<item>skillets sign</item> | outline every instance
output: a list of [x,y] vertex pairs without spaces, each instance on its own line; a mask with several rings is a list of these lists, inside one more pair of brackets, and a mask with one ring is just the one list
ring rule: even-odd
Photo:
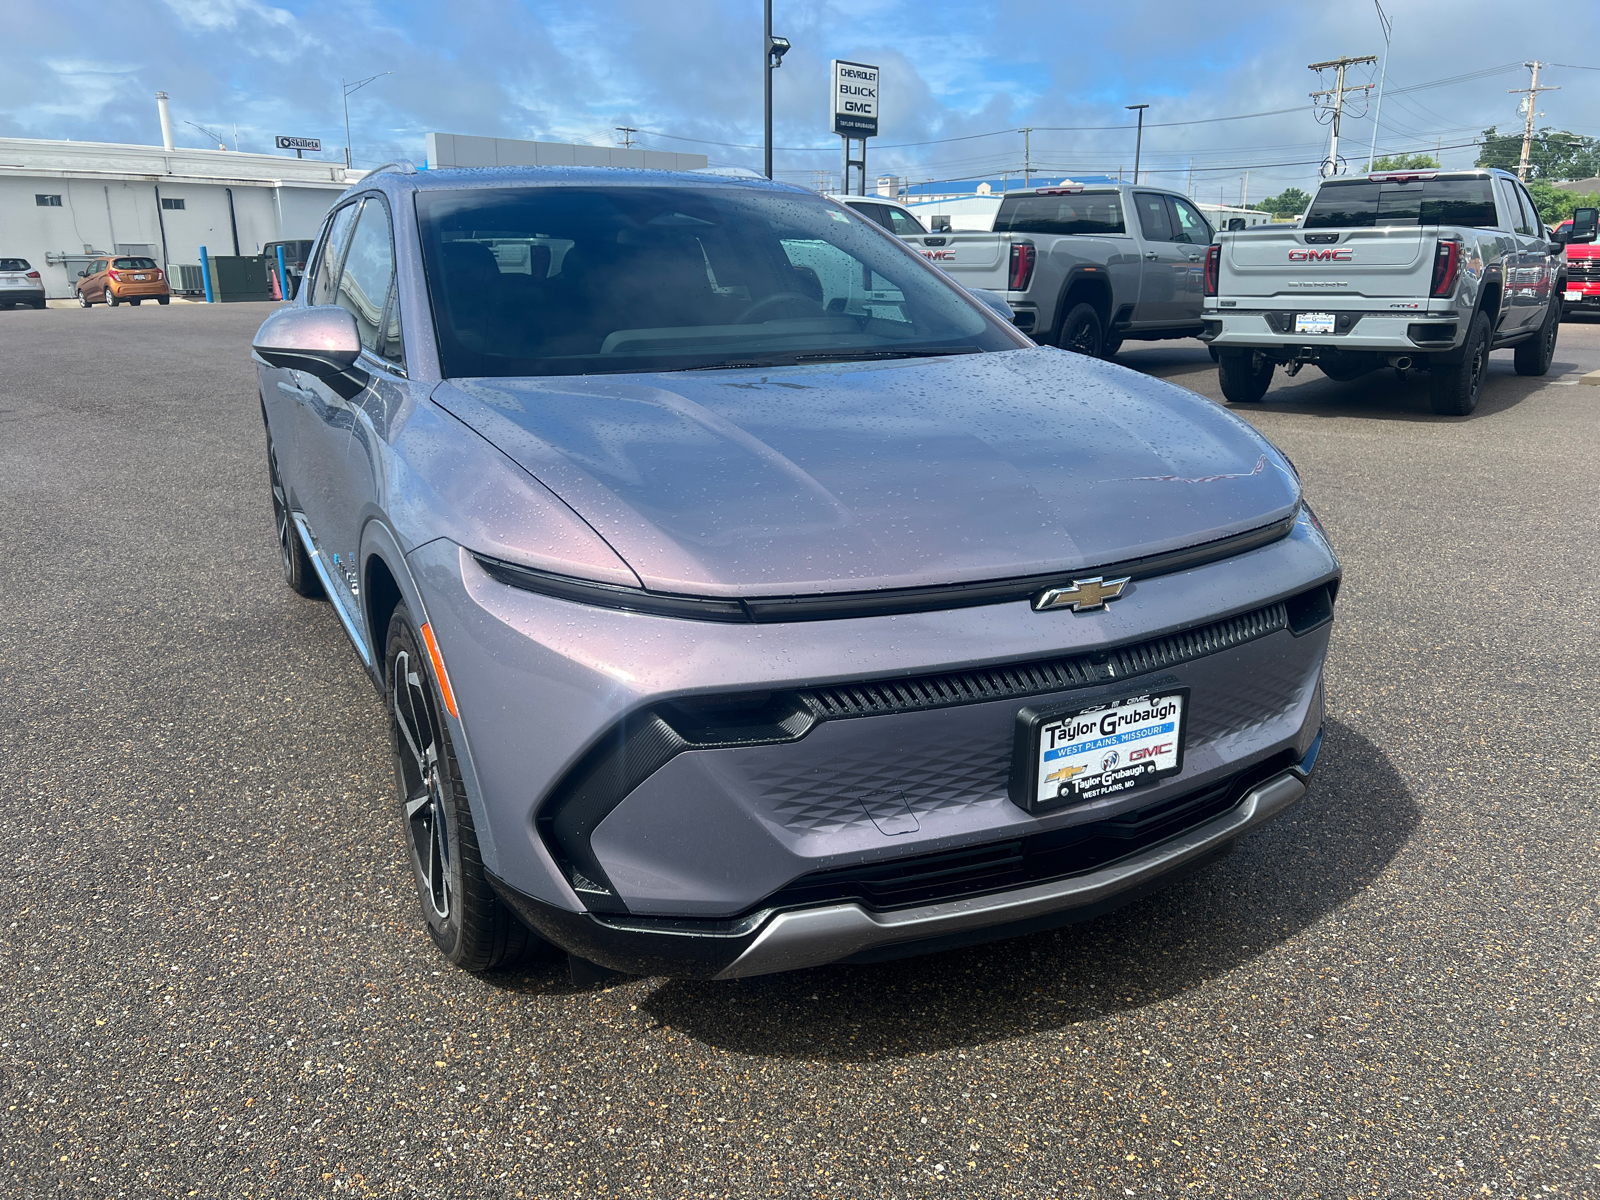
[[878,133],[880,71],[878,66],[833,60],[833,131],[838,135],[855,138],[875,137]]

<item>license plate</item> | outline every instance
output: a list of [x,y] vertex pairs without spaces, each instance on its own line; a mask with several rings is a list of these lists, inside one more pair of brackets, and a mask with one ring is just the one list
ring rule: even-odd
[[133,277],[135,281],[146,281],[148,277],[145,275],[135,275]]
[[1011,785],[1012,799],[1031,812],[1100,799],[1150,784],[1182,770],[1188,689],[1181,687],[1084,708],[1025,708],[1019,713]]
[[1335,316],[1330,313],[1304,313],[1296,315],[1294,329],[1295,333],[1328,334],[1334,333]]
[[1564,291],[1564,298],[1567,302],[1581,300],[1583,294],[1579,291],[1571,290]]

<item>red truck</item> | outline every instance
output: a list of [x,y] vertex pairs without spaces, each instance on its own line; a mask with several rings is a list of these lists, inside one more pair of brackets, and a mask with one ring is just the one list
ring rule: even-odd
[[[1566,248],[1567,269],[1566,286],[1563,297],[1562,315],[1563,319],[1578,311],[1600,312],[1600,243],[1567,243]],[[1573,222],[1570,218],[1556,227],[1555,232],[1557,241],[1566,242],[1572,230]]]

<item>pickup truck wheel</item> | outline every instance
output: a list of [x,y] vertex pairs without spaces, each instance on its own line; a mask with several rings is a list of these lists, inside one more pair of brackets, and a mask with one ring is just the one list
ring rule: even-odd
[[1101,322],[1093,306],[1087,303],[1079,303],[1068,311],[1062,322],[1057,344],[1060,348],[1093,357],[1099,357],[1103,351],[1103,336]]
[[1119,336],[1106,334],[1102,340],[1101,357],[1107,360],[1113,359],[1120,349],[1124,339]]
[[1270,385],[1275,366],[1272,361],[1263,358],[1258,368],[1255,364],[1253,351],[1225,351],[1220,353],[1218,359],[1220,387],[1226,399],[1234,403],[1257,403],[1264,397]]
[[1433,410],[1440,415],[1468,415],[1477,407],[1490,349],[1490,326],[1487,316],[1479,311],[1471,321],[1461,361],[1452,365],[1431,368],[1430,399]]
[[1523,376],[1542,376],[1547,374],[1552,361],[1560,323],[1560,303],[1558,299],[1550,305],[1538,333],[1532,338],[1516,346],[1514,353],[1514,365],[1516,373]]

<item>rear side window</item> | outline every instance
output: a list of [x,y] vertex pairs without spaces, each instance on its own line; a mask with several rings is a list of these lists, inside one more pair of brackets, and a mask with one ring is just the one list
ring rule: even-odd
[[1002,203],[994,225],[994,232],[1097,235],[1126,233],[1120,195],[1114,192],[1065,195],[1008,196]]
[[387,206],[374,195],[365,202],[346,256],[336,302],[354,315],[362,345],[377,357],[398,363],[401,359],[398,312],[393,298],[395,271],[392,231]]
[[338,281],[344,250],[349,238],[358,205],[353,203],[338,210],[331,220],[329,232],[324,242],[311,297],[311,305],[329,305],[338,303]]
[[28,261],[20,258],[6,258],[0,260],[0,271],[24,272],[30,269]]
[[1451,225],[1494,229],[1498,224],[1490,178],[1415,180],[1403,183],[1360,180],[1323,184],[1305,218],[1303,228],[1310,229]]
[[1134,200],[1139,216],[1143,236],[1148,241],[1168,242],[1174,240],[1172,233],[1165,197],[1159,194],[1143,193],[1135,193]]

